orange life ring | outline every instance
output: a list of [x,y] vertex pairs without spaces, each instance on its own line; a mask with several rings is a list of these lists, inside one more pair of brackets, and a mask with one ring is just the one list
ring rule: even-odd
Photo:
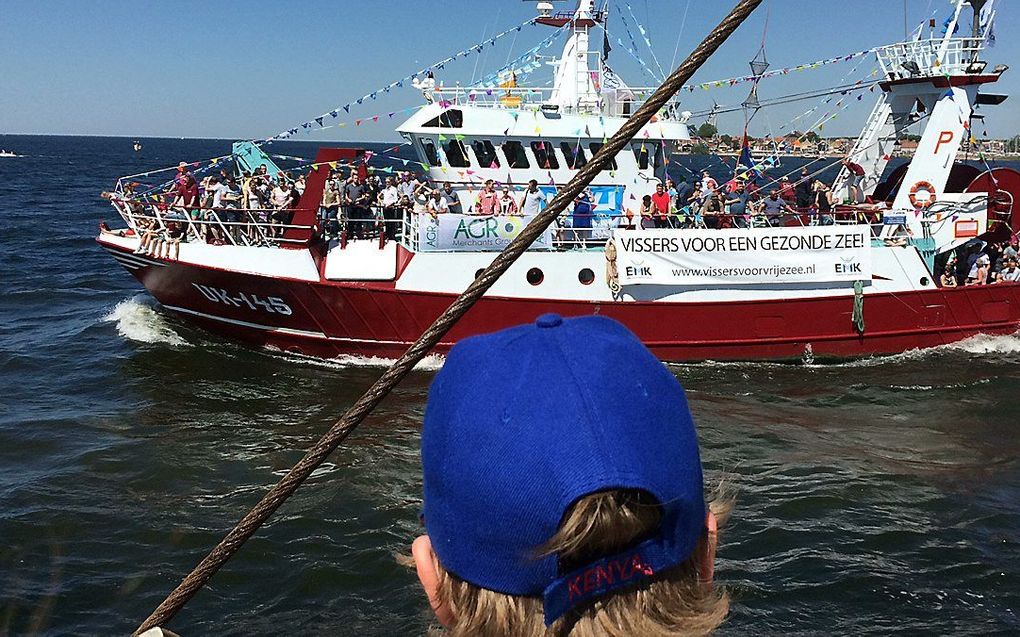
[[[912,206],[921,210],[926,209],[934,203],[936,192],[934,187],[930,182],[924,181],[919,181],[912,186],[909,195],[909,200]],[[925,200],[917,200],[916,193],[922,190],[927,191],[930,196]]]

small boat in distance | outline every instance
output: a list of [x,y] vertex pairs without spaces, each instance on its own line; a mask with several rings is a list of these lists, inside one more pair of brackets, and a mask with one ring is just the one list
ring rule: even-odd
[[142,145],[139,141],[135,140],[134,142],[133,140],[133,150],[136,152],[140,152],[142,149]]
[[10,158],[19,157],[21,156],[11,151],[0,149],[0,157],[6,157]]

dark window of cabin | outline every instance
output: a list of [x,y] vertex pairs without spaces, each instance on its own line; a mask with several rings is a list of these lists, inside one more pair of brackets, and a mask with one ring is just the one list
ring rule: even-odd
[[421,139],[421,146],[426,160],[430,166],[439,166],[441,162],[440,162],[435,143],[430,139]]
[[476,140],[472,142],[472,146],[480,167],[494,168],[498,168],[500,164],[498,156],[492,142],[488,140]]
[[422,127],[441,128],[463,128],[463,113],[458,109],[447,109],[434,118],[423,124]]
[[[593,157],[600,151],[604,144],[598,142],[594,142],[589,144],[589,148]],[[611,170],[617,170],[617,164],[615,158],[616,157],[612,157],[607,167]]]
[[507,141],[502,144],[502,148],[506,157],[508,163],[508,167],[514,169],[525,169],[530,168],[530,163],[527,157],[525,150],[520,142],[514,141]]
[[531,143],[531,147],[540,168],[547,169],[559,169],[559,164],[555,154],[555,148],[551,142],[537,141]]
[[588,162],[583,148],[579,143],[567,142],[561,142],[561,147],[567,167],[571,169],[580,169]]
[[650,154],[645,143],[640,144],[633,144],[632,147],[639,169],[648,169],[649,165]]
[[454,139],[446,141],[443,145],[448,163],[451,167],[460,168],[469,167],[470,163],[465,146],[462,141]]

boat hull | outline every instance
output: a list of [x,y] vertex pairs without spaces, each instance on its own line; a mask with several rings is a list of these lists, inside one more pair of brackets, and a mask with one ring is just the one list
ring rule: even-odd
[[[663,361],[731,360],[799,360],[807,354],[820,358],[856,358],[945,345],[979,334],[1010,334],[1020,329],[1020,285],[1012,283],[951,289],[928,289],[897,293],[868,293],[864,300],[865,331],[860,334],[852,323],[853,299],[846,296],[715,302],[612,302],[486,297],[477,303],[441,341],[436,351],[443,353],[461,338],[531,321],[541,313],[554,312],[565,316],[604,315],[626,324]],[[398,290],[393,283],[310,281],[257,275],[136,255],[100,237],[99,242],[165,307],[209,331],[256,346],[324,358],[352,355],[398,357],[452,303],[454,294]]]

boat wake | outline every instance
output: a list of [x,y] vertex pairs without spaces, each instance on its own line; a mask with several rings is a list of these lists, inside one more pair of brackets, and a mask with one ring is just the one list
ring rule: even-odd
[[846,366],[868,366],[919,360],[936,356],[958,354],[962,353],[974,355],[1003,355],[1020,353],[1020,331],[1009,335],[993,335],[979,334],[957,342],[926,349],[912,349],[899,354],[877,357],[848,362]]
[[1000,356],[1020,353],[1020,331],[1009,335],[977,335],[957,342],[924,349],[913,349],[897,354],[879,355],[853,360],[832,360],[815,362],[814,358],[798,361],[720,361],[708,360],[701,362],[667,363],[671,368],[694,367],[720,367],[753,368],[771,367],[784,368],[797,365],[809,368],[874,367],[917,361],[935,357],[965,354],[980,356]]
[[944,347],[951,350],[958,350],[972,354],[1003,354],[1020,353],[1020,331],[1010,335],[978,335]]
[[[389,368],[397,359],[373,356],[344,355],[329,359],[324,359],[287,352],[269,348],[268,351],[275,357],[281,358],[291,362],[297,362],[338,370],[357,368]],[[430,354],[423,359],[413,368],[417,371],[437,371],[444,365],[445,357],[439,354]]]
[[103,318],[104,322],[115,323],[118,333],[123,337],[132,341],[149,344],[161,343],[179,347],[188,345],[187,341],[176,333],[165,317],[161,315],[150,305],[145,302],[146,297],[141,295],[120,302]]

